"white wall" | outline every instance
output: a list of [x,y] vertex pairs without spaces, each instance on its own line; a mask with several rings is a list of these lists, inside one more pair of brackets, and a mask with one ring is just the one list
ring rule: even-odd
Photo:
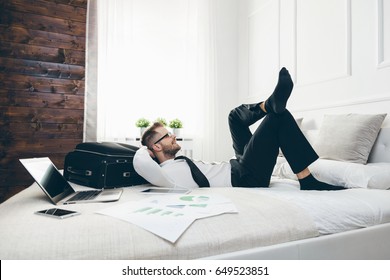
[[215,161],[219,161],[228,160],[230,156],[234,155],[231,138],[228,125],[228,115],[231,109],[239,104],[238,83],[238,15],[238,0],[216,0],[217,13],[216,30],[217,66],[217,102],[216,106],[217,126],[218,132],[214,140],[216,144]]
[[[239,0],[238,12],[239,36],[238,40],[239,62],[238,84],[239,88],[239,103],[257,102],[266,99],[273,90],[276,83],[278,70],[284,65],[289,69],[295,84],[294,90],[288,104],[289,109],[297,116],[317,116],[319,120],[304,125],[317,127],[321,116],[326,113],[374,113],[385,112],[390,114],[390,0],[252,0]],[[389,116],[383,125],[390,126]]]
[[[217,33],[216,43],[217,93],[215,112],[219,126],[214,140],[216,149],[215,160],[227,160],[233,153],[227,119],[228,113],[233,107],[243,103],[259,102],[267,98],[274,88],[278,71],[283,65],[289,68],[295,83],[294,91],[288,105],[290,110],[297,116],[318,116],[318,120],[325,113],[355,112],[366,113],[390,112],[390,0],[215,0],[217,11],[216,29]],[[318,126],[317,122],[304,122],[304,126]],[[390,126],[389,116],[384,125]]]

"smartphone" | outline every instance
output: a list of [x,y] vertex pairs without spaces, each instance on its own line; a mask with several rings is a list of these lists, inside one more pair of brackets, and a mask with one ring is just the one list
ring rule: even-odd
[[52,209],[47,209],[35,212],[35,214],[53,217],[56,218],[63,219],[74,216],[78,215],[81,213],[74,211],[56,208],[50,208]]
[[155,194],[185,194],[190,192],[190,190],[184,189],[165,188],[149,188],[144,190],[143,189],[142,193]]

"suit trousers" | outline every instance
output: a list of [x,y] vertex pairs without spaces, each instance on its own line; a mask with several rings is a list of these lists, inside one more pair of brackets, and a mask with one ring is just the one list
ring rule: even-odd
[[[268,187],[279,152],[280,147],[292,170],[296,174],[303,170],[316,160],[318,156],[298,126],[291,113],[287,110],[280,114],[268,113],[263,112],[260,107],[260,103],[255,104],[244,104],[232,110],[229,115],[229,125],[236,157],[230,161],[231,165],[232,185],[235,187]],[[263,118],[263,119],[253,134],[251,132],[249,126]]]

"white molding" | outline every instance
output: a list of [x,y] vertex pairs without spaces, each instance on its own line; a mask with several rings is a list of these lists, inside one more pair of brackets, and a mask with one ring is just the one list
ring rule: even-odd
[[377,6],[378,18],[378,32],[377,30],[378,38],[378,63],[377,68],[380,69],[385,68],[390,66],[390,60],[386,61],[385,58],[385,45],[384,47],[385,42],[384,38],[385,34],[384,19],[384,0],[379,0],[377,1],[378,7]]
[[351,100],[332,103],[314,106],[304,106],[293,108],[292,111],[297,112],[304,112],[321,110],[328,109],[332,109],[336,108],[347,107],[363,105],[368,105],[373,103],[390,102],[390,96],[389,94],[387,95],[383,95],[374,97],[366,98],[361,98],[351,99]]
[[294,16],[294,23],[293,21],[294,27],[293,25],[294,35],[293,37],[294,41],[294,59],[293,57],[294,63],[294,69],[293,80],[295,85],[297,85],[298,75],[298,59],[297,61],[298,54],[297,56],[298,48],[298,38],[297,40],[298,34],[298,28],[297,24],[298,18],[297,19],[298,15],[297,1],[299,0],[294,0],[294,12],[293,10]]
[[298,9],[297,4],[298,6],[298,0],[295,0],[295,43],[295,76],[296,86],[298,87],[311,85],[318,84],[335,80],[341,79],[348,78],[352,76],[352,19],[351,0],[344,0],[347,7],[346,24],[346,32],[347,36],[346,41],[346,59],[345,72],[339,75],[330,76],[325,78],[316,80],[314,81],[301,83],[298,77],[298,70],[299,66],[298,59]]

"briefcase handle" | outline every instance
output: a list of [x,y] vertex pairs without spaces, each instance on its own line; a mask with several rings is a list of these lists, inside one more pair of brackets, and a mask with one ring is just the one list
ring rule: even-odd
[[67,169],[67,171],[73,174],[80,175],[88,176],[92,176],[93,172],[90,170],[78,170],[71,167],[73,166],[68,166]]

